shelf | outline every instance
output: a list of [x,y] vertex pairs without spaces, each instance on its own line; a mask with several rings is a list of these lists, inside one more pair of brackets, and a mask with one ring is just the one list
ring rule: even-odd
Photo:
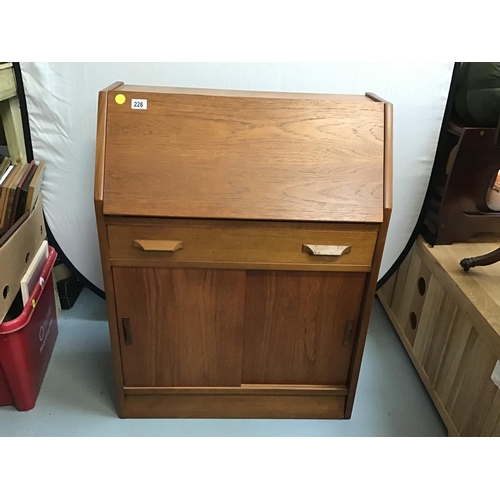
[[5,63],[0,63],[0,118],[4,130],[10,157],[12,163],[25,163],[27,159],[26,154],[22,121],[14,71],[12,63],[9,62]]
[[16,85],[14,73],[12,63],[0,63],[0,101],[6,100],[16,96]]

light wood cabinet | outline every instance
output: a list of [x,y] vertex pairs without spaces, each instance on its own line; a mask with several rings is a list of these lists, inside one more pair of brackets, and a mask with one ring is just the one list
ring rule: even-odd
[[475,268],[467,274],[460,266],[460,260],[471,255],[481,255],[498,248],[499,238],[476,238],[474,242],[430,247],[421,236],[396,273],[379,291],[378,295],[445,424],[451,436],[500,436],[500,388],[492,381],[492,374],[500,357],[500,264]]
[[[118,83],[99,94],[95,199],[120,417],[350,418],[373,297],[391,208],[392,142],[392,106],[373,96],[341,96],[244,92],[128,86]],[[133,108],[139,98],[144,108]]]

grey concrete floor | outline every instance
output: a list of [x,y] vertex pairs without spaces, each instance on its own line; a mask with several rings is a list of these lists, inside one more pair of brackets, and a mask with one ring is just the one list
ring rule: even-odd
[[376,299],[374,305],[352,418],[346,421],[304,420],[169,419],[118,419],[115,411],[110,349],[105,302],[85,288],[74,306],[70,311],[63,311],[59,319],[59,336],[35,408],[28,412],[19,412],[13,407],[0,407],[0,436],[447,436],[446,429],[382,307]]

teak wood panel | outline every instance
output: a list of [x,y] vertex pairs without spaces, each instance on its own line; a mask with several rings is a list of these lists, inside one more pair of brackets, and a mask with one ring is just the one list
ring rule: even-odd
[[[308,96],[301,99],[207,95],[118,90],[108,91],[106,143],[106,166],[104,180],[104,213],[122,215],[236,219],[361,222],[382,222],[384,190],[384,104],[368,100],[323,99]],[[147,110],[131,109],[131,99],[148,99]],[[126,102],[121,105],[114,101],[118,93],[125,94]]]
[[[245,272],[233,270],[136,268],[114,268],[113,272],[120,337],[124,382],[126,386],[240,386],[241,376],[245,283]],[[127,334],[131,335],[131,344],[126,343]],[[129,325],[123,324],[123,318],[129,318]],[[131,332],[125,331],[127,325]]]
[[[292,268],[309,267],[315,270],[341,270],[365,272],[370,270],[378,231],[378,225],[284,223],[228,221],[207,221],[171,220],[158,221],[154,224],[146,219],[134,219],[135,224],[131,224],[129,220],[111,222],[108,226],[110,257],[113,265],[128,265],[137,266],[140,261],[149,266],[153,261],[159,266],[177,266],[184,264],[203,267],[212,264],[222,267],[234,267],[275,268],[281,265]],[[336,257],[311,255],[303,250],[303,244],[349,246],[351,252]],[[133,245],[136,240],[150,240],[156,243],[163,241],[182,241],[182,248],[174,252],[145,251]]]
[[158,93],[206,96],[235,97],[244,98],[274,98],[279,99],[318,100],[330,100],[338,102],[367,102],[373,99],[367,95],[353,94],[330,94],[308,93],[285,92],[257,91],[220,89],[189,88],[160,86],[152,86],[123,84],[122,82],[117,82],[117,86],[113,88],[121,93],[125,92]]
[[[268,271],[247,271],[245,314],[245,328],[242,382],[248,384],[346,384],[356,331],[361,299],[365,282],[365,275],[356,273],[319,273]],[[351,332],[345,331],[350,320]]]
[[[108,177],[108,170],[105,164],[107,133],[108,97],[113,89],[126,93],[131,90],[143,92],[155,91],[167,93],[224,95],[224,91],[200,91],[196,89],[167,89],[161,88],[149,89],[123,86],[120,82],[100,93],[98,139],[96,161],[95,197],[106,290],[108,296],[108,310],[115,367],[115,377],[118,389],[120,415],[129,417],[168,416],[226,417],[285,418],[350,418],[373,295],[392,205],[392,106],[388,103],[378,103],[384,115],[383,162],[383,220],[379,231],[375,251],[363,296],[362,305],[347,386],[287,385],[285,391],[282,385],[266,384],[265,389],[273,394],[262,399],[260,394],[233,399],[233,395],[226,395],[229,401],[202,397],[177,394],[172,399],[171,390],[185,390],[184,386],[168,387],[168,394],[154,395],[145,392],[140,396],[125,392],[131,390],[149,391],[150,387],[132,388],[123,387],[121,368],[125,362],[121,359],[120,348],[117,344],[122,333],[118,331],[115,304],[115,292],[112,282],[112,266],[120,265],[129,266],[137,264],[140,260],[128,259],[110,260],[107,227],[110,217],[104,216],[106,212],[103,205],[109,194],[105,191],[105,181]],[[365,104],[370,100],[381,101],[374,96],[330,96],[286,94],[252,93],[228,91],[226,97],[257,98],[268,97],[285,100],[327,100],[348,106],[354,101]],[[322,394],[330,393],[334,386],[337,393],[342,386],[348,396],[316,397],[319,387]],[[241,388],[224,386],[224,390],[241,390],[244,386],[252,391],[263,391],[264,385],[254,384],[245,384]],[[332,265],[328,270],[361,271],[361,268],[352,269],[346,266],[341,269]],[[218,387],[192,386],[193,391],[219,389]],[[164,267],[159,260],[147,260],[147,265]],[[291,396],[291,388],[301,394],[310,392],[311,396]],[[346,221],[332,213],[331,221]],[[308,265],[307,270],[321,270],[317,265]],[[283,264],[275,263],[277,269],[283,269]],[[183,415],[178,411],[183,408],[187,410]],[[156,386],[155,391],[167,389]],[[288,220],[284,217],[276,217],[277,220]],[[287,394],[292,397],[288,399],[280,394]],[[247,221],[253,217],[241,217]],[[241,263],[238,268],[246,269]],[[176,266],[184,266],[181,261]],[[305,219],[306,221],[324,219]],[[204,267],[211,267],[208,262]],[[254,268],[249,264],[248,269]]]
[[186,387],[124,387],[124,393],[131,395],[205,395],[209,394],[216,395],[291,395],[298,396],[302,395],[339,396],[345,396],[348,392],[347,387],[343,385],[310,385],[304,384],[300,385],[282,384],[242,384],[241,386],[209,387],[198,387],[194,386]]
[[304,419],[308,418],[321,419],[339,419],[343,418],[345,402],[345,397],[339,396],[333,396],[249,395],[125,395],[125,416],[133,418],[287,418]]
[[392,104],[372,94],[366,93],[367,97],[383,104],[384,114],[384,142],[383,169],[384,175],[383,208],[383,221],[380,227],[376,245],[371,270],[368,276],[361,307],[359,322],[359,331],[354,343],[352,360],[349,371],[348,384],[349,393],[346,399],[344,418],[351,418],[357,386],[372,307],[375,294],[381,261],[392,211],[393,143],[393,108]]
[[109,260],[109,247],[107,230],[103,210],[103,198],[105,159],[105,153],[107,109],[107,92],[121,84],[117,82],[99,93],[97,130],[96,137],[96,162],[94,188],[94,197],[96,218],[104,285],[106,293],[106,305],[108,317],[114,377],[116,392],[116,398],[118,413],[122,417],[125,413],[125,398],[123,392],[123,381],[122,364],[117,323],[115,298],[111,267]]

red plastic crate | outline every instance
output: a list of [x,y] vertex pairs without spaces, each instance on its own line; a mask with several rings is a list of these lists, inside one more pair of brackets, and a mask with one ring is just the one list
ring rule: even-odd
[[53,248],[49,246],[49,255],[41,274],[44,284],[37,284],[21,314],[16,319],[0,324],[0,406],[13,405],[20,411],[26,411],[32,409],[35,405],[44,375],[49,362],[58,332],[57,325],[57,316],[52,275],[52,271],[57,255]]

